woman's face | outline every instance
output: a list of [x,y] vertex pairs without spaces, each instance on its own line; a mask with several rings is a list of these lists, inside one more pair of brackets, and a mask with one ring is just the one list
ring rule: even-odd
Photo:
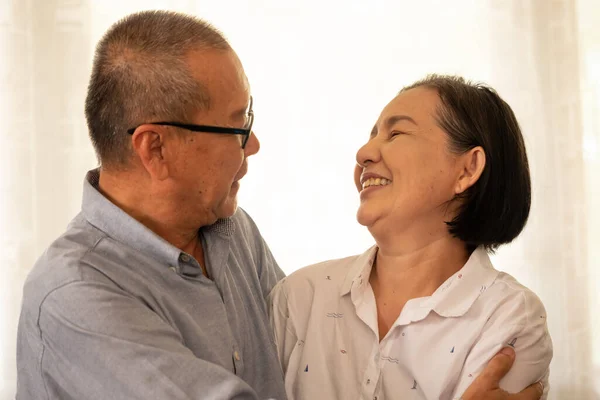
[[448,148],[448,135],[436,124],[435,115],[440,99],[435,91],[424,87],[418,87],[399,94],[383,109],[367,143],[358,150],[355,174],[355,182],[360,193],[360,204],[357,214],[358,223],[378,231],[388,233],[410,232],[433,235],[447,230],[444,222],[452,219],[455,207],[449,203],[460,189],[458,184],[464,165],[459,156],[451,153]]

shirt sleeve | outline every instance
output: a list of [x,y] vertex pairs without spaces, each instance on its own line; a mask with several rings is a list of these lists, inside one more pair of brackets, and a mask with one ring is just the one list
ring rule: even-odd
[[286,280],[282,279],[274,288],[268,298],[268,307],[270,315],[270,321],[273,332],[279,359],[284,375],[287,376],[287,371],[290,357],[294,349],[298,342],[298,336],[294,325],[293,318],[290,318],[290,310],[286,288]]
[[541,399],[545,400],[548,396],[549,384],[549,366],[553,353],[552,343],[548,332],[546,320],[546,312],[542,303],[536,295],[528,291],[522,291],[500,303],[486,324],[480,336],[467,357],[455,390],[453,398],[458,399],[481,372],[494,355],[504,347],[511,346],[515,349],[516,357],[514,364],[507,374],[500,382],[500,387],[511,393],[519,392],[537,381],[542,381],[544,385],[544,393]]
[[38,321],[43,347],[41,365],[46,394],[43,398],[68,400],[83,399],[95,400],[114,399],[214,399],[257,400],[257,395],[243,380],[221,366],[196,357],[185,345],[179,333],[138,299],[123,292],[118,287],[102,282],[80,282],[68,283],[50,293],[42,304]]

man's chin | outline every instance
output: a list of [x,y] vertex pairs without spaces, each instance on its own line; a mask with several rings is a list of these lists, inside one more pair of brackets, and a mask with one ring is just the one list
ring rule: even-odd
[[219,219],[228,218],[233,216],[236,212],[238,208],[237,199],[238,198],[232,198],[234,199],[230,199],[227,203],[222,206],[217,215]]

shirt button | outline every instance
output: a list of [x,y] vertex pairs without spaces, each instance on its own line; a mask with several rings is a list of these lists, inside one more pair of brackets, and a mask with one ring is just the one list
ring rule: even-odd
[[370,384],[371,380],[369,379],[367,379],[366,383],[369,384]]
[[234,351],[234,357],[236,361],[240,361],[240,357],[238,352],[236,351]]
[[180,260],[184,262],[188,262],[190,261],[190,257],[186,254],[181,254],[180,256]]
[[176,268],[174,266],[170,266],[169,269],[170,271],[175,272],[176,272]]
[[378,397],[376,396],[372,399],[374,400],[378,400]]

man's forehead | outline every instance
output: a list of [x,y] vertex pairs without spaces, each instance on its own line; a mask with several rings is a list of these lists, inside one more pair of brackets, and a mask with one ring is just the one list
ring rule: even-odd
[[242,66],[236,54],[231,50],[220,50],[211,49],[207,50],[197,50],[188,54],[188,61],[192,74],[206,90],[211,100],[211,108],[217,107],[229,114],[239,114],[244,115],[250,100],[250,85]]
[[212,82],[217,83],[241,85],[245,86],[248,85],[246,76],[242,66],[234,52],[230,50],[207,49],[205,50],[197,50],[190,52],[186,58],[187,62],[192,74],[201,82],[206,85]]

